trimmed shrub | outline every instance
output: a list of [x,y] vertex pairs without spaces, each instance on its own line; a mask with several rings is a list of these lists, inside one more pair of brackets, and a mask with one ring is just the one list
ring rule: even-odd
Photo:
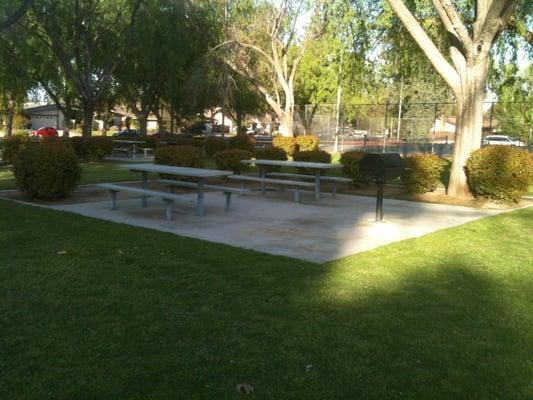
[[284,161],[288,160],[288,158],[287,154],[283,149],[276,147],[271,147],[267,148],[264,148],[256,150],[255,154],[255,158],[257,159],[274,160],[279,160]]
[[2,159],[4,164],[14,164],[17,155],[21,150],[27,146],[30,141],[30,137],[23,135],[13,135],[15,136],[8,137],[3,140],[3,146]]
[[249,170],[249,165],[240,162],[243,160],[246,160],[252,158],[253,154],[245,150],[237,149],[231,149],[219,152],[214,155],[214,158],[218,169],[225,170],[230,170],[237,174],[245,172]]
[[273,146],[279,148],[283,149],[286,153],[287,155],[292,156],[299,150],[299,147],[294,137],[290,137],[280,136],[280,135],[273,138],[273,143],[272,141]]
[[228,140],[228,145],[229,149],[238,149],[246,151],[253,154],[255,151],[255,140],[246,135],[241,134],[236,136],[232,137]]
[[318,136],[314,135],[300,135],[295,138],[295,142],[298,147],[298,151],[310,151],[317,150],[319,146],[320,140]]
[[465,167],[465,171],[470,189],[476,197],[484,197],[499,201],[508,202],[518,202],[522,196],[528,192],[528,187],[533,179],[533,161],[530,155],[527,151],[517,148],[509,146],[489,146],[473,152],[468,159]]
[[67,197],[72,191],[79,180],[81,170],[77,156],[73,148],[64,142],[44,141],[40,143],[32,143],[20,150],[14,164],[13,171],[18,188],[30,198],[34,198],[46,200],[55,200]]
[[97,161],[112,153],[114,145],[112,137],[94,136],[96,137],[73,137],[71,140],[72,145],[79,159],[86,161]]
[[205,156],[204,152],[196,147],[188,145],[183,145],[179,146],[169,146],[160,148],[155,152],[154,159],[154,163],[157,164],[185,167],[198,168],[202,168],[204,164],[204,160]]
[[361,182],[361,177],[359,171],[359,163],[366,154],[366,152],[358,151],[347,151],[349,152],[342,153],[340,158],[340,162],[342,165],[342,169],[343,173],[351,178],[356,185]]
[[[300,151],[295,153],[293,157],[293,161],[313,162],[326,163],[331,163],[331,156],[328,152],[321,150],[314,150],[312,151]],[[306,168],[298,168],[299,172],[304,174],[308,174],[315,175],[315,170],[310,170]],[[321,172],[324,173],[324,171]]]
[[210,136],[212,137],[207,137],[205,140],[204,149],[207,156],[212,158],[216,153],[223,151],[228,149],[228,142],[224,139],[220,137]]
[[[256,150],[255,155],[255,159],[273,160],[277,160],[284,161],[288,160],[287,153],[283,149],[276,147],[265,148]],[[265,168],[266,172],[276,172],[282,168],[278,166],[270,166]]]
[[405,157],[404,158],[406,170],[401,176],[401,181],[406,186],[408,193],[423,193],[433,191],[436,189],[438,183],[444,168],[443,160],[438,156],[431,154],[412,154]]

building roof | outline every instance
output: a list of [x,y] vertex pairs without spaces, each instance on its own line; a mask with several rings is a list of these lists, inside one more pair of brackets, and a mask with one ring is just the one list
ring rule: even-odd
[[38,113],[50,111],[57,111],[58,109],[56,105],[55,104],[39,105],[29,104],[24,106],[24,108],[26,112],[30,114],[34,113]]

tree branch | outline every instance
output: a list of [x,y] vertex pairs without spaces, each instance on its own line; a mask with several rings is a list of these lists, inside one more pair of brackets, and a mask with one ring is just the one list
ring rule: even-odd
[[412,14],[405,5],[402,0],[387,0],[388,3],[427,57],[437,71],[452,89],[456,92],[458,92],[460,88],[460,78],[457,72],[442,54]]
[[10,16],[4,21],[0,24],[0,33],[5,30],[9,29],[12,26],[18,22],[18,20],[22,18],[30,6],[33,2],[33,0],[24,0],[18,9]]
[[462,46],[468,55],[471,51],[472,47],[472,40],[468,31],[462,21],[460,16],[455,7],[450,0],[433,0],[433,3],[447,30],[456,37],[460,41]]

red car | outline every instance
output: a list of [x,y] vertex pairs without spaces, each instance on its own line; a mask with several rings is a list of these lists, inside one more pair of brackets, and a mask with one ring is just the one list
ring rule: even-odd
[[57,137],[58,135],[58,130],[52,127],[42,127],[32,132],[32,136],[37,137]]

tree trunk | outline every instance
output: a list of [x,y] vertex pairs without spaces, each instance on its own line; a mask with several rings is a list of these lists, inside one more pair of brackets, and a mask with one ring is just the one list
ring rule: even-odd
[[165,124],[163,116],[163,109],[160,109],[156,114],[156,116],[158,124],[158,131],[160,131],[160,132],[165,130]]
[[66,112],[64,113],[63,114],[63,137],[69,137],[70,127],[70,113]]
[[485,99],[486,91],[486,82],[488,71],[488,59],[482,59],[475,65],[466,67],[464,70],[460,71],[461,81],[461,92],[456,94],[456,130],[453,154],[453,161],[447,193],[452,196],[465,198],[472,197],[467,182],[465,171],[466,162],[472,151],[480,148],[482,137],[483,111],[483,103]]
[[83,125],[82,136],[85,137],[91,137],[92,135],[92,125],[94,113],[94,103],[92,102],[84,102],[83,105]]
[[8,137],[12,136],[13,130],[14,108],[10,106],[8,109],[6,123],[6,136]]
[[103,121],[102,130],[102,134],[103,136],[107,136],[108,131],[109,127],[109,113],[107,110],[102,113],[102,123]]
[[148,119],[146,115],[140,113],[136,115],[139,126],[139,132],[141,136],[143,136],[147,135],[147,127]]

